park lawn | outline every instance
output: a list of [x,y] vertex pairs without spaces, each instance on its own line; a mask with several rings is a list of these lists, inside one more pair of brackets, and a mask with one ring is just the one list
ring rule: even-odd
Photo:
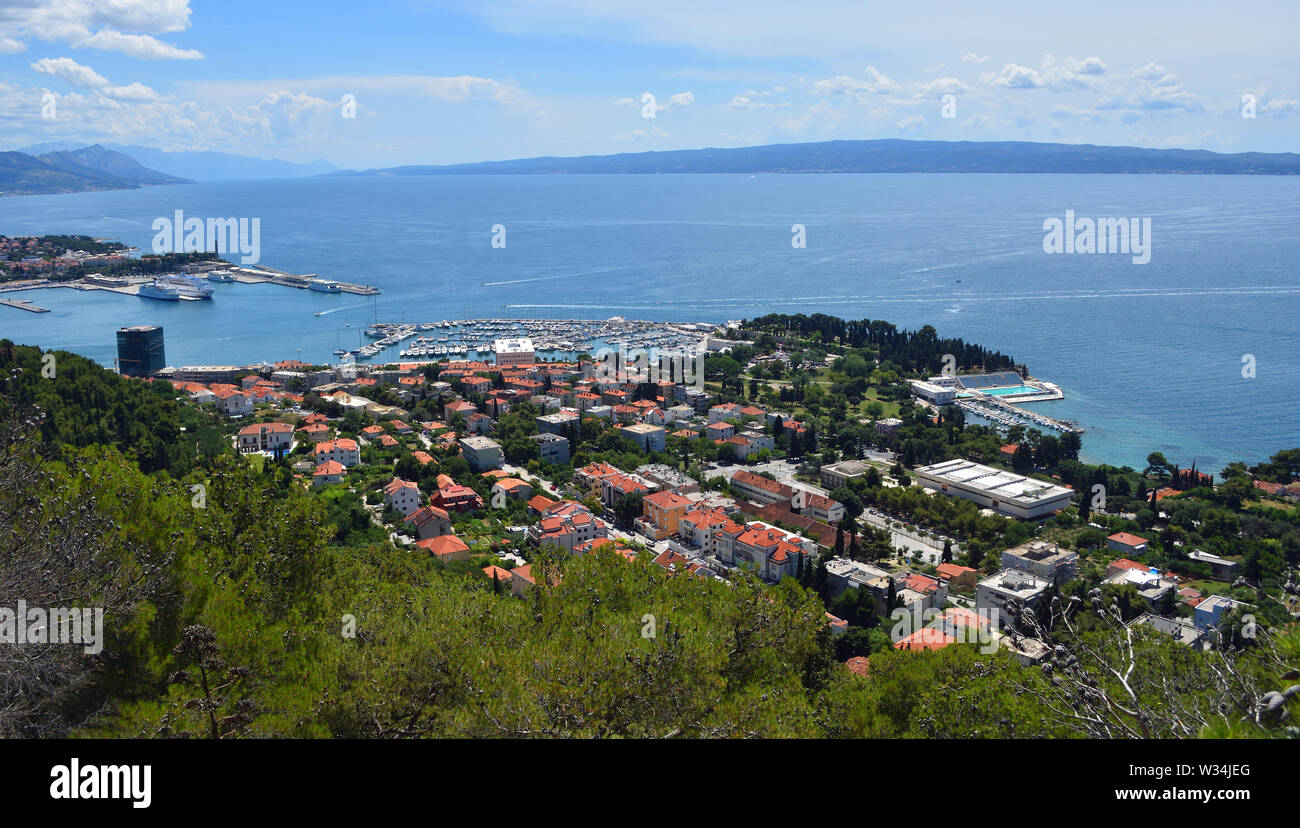
[[1296,508],[1296,504],[1292,503],[1288,503],[1267,499],[1261,499],[1258,505],[1268,508],[1284,511],[1292,511]]
[[1199,580],[1184,581],[1183,587],[1189,587],[1197,590],[1204,595],[1226,595],[1230,596],[1230,585],[1223,582],[1204,580]]

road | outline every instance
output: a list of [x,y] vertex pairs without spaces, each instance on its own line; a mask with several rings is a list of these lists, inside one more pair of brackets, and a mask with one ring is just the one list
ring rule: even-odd
[[941,562],[944,539],[951,540],[954,559],[961,551],[961,546],[958,540],[940,534],[937,539],[925,535],[918,531],[911,531],[904,528],[892,527],[890,523],[901,522],[899,518],[892,518],[869,507],[859,518],[875,527],[889,531],[891,536],[891,544],[904,550],[907,557],[920,559],[925,563],[936,565]]
[[[503,464],[502,471],[512,475],[517,475],[535,485],[535,493],[541,493],[553,499],[564,499],[557,487],[549,481],[530,473],[526,469],[508,464]],[[537,492],[538,487],[541,491]]]

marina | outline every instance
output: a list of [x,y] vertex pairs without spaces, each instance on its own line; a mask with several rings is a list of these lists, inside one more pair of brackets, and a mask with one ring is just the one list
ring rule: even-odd
[[988,421],[1003,431],[1015,425],[1036,425],[1063,433],[1083,433],[1084,429],[1074,422],[1052,418],[1009,403],[990,395],[958,399],[954,404],[964,411]]
[[395,356],[406,359],[435,359],[465,356],[482,357],[495,353],[496,340],[525,337],[533,341],[536,353],[557,356],[590,353],[601,347],[694,354],[702,350],[704,337],[714,328],[713,324],[663,323],[613,317],[605,320],[510,319],[502,318],[447,320],[423,323],[399,323],[377,322],[365,328],[363,334],[374,341],[351,350],[340,348],[333,353],[341,357],[350,355],[358,359],[371,359],[410,340]]

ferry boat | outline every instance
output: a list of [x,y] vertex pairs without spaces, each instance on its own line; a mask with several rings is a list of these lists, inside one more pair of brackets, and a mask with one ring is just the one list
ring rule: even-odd
[[176,290],[181,298],[190,299],[211,300],[213,289],[206,279],[188,275],[170,275],[161,277],[155,280],[155,284],[159,284]]
[[142,297],[168,301],[180,301],[180,291],[176,288],[167,286],[158,282],[154,282],[141,286],[138,295]]
[[319,279],[313,279],[308,283],[308,288],[313,291],[329,293],[340,293],[341,289],[337,283],[329,280]]
[[235,277],[228,271],[214,271],[208,277],[210,281],[222,283],[232,283],[236,281]]

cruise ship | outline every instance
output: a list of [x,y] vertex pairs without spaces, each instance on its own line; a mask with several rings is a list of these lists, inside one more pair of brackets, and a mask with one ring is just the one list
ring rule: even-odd
[[155,284],[159,284],[176,290],[182,299],[196,299],[200,300],[211,299],[213,294],[213,289],[206,279],[200,277],[187,275],[170,275],[160,277],[155,280]]
[[139,290],[138,295],[142,297],[168,301],[180,301],[180,291],[176,288],[165,285],[156,281],[141,286]]

